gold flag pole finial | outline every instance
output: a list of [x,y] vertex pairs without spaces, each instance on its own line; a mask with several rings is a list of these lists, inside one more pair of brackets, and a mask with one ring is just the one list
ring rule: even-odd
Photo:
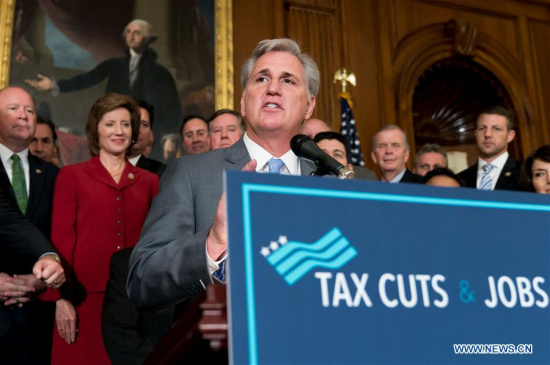
[[337,96],[347,99],[349,104],[353,109],[353,101],[350,94],[346,91],[346,87],[349,82],[352,86],[356,86],[356,78],[353,72],[348,71],[346,68],[342,68],[337,70],[334,76],[333,84],[340,80],[342,87],[342,92]]
[[337,70],[334,76],[333,84],[340,80],[342,87],[342,93],[346,93],[346,88],[348,81],[351,85],[356,86],[356,78],[353,72],[348,71],[346,68],[342,68],[338,70]]

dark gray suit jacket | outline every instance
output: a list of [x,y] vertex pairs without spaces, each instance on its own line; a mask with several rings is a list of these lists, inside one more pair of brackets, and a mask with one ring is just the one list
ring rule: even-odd
[[[131,256],[129,277],[127,286],[128,296],[142,308],[156,308],[178,303],[204,290],[206,285],[213,282],[207,266],[206,238],[214,220],[217,206],[223,191],[223,170],[241,170],[251,159],[242,138],[232,146],[226,149],[219,149],[203,154],[185,156],[169,164],[160,185],[159,193],[154,200],[142,230],[141,237]],[[314,169],[314,164],[301,159],[300,164],[302,175],[309,175]]]
[[365,167],[361,166],[354,166],[355,178],[355,179],[360,180],[378,180],[376,174],[371,170]]

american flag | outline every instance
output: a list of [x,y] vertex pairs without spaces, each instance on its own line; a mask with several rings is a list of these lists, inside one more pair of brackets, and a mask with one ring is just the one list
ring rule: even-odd
[[353,115],[353,113],[347,98],[345,96],[341,96],[340,100],[341,108],[341,128],[340,133],[345,136],[349,143],[351,151],[350,150],[351,154],[349,159],[353,165],[364,166],[363,156],[361,150],[360,142],[358,137],[356,125]]

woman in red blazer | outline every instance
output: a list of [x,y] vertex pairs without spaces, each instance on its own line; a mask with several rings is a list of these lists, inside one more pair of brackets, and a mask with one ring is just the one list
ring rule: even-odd
[[[52,364],[110,364],[109,359],[103,344],[101,329],[101,311],[105,288],[109,275],[109,261],[113,253],[136,244],[143,224],[152,201],[158,190],[158,177],[154,174],[131,165],[126,158],[139,132],[140,118],[139,105],[129,96],[111,93],[97,100],[89,113],[86,131],[92,158],[86,162],[62,168],[57,179],[54,196],[52,223],[52,242],[67,264],[67,271],[72,272],[72,280],[60,297],[55,298],[55,291],[48,292],[50,299],[56,299],[56,325],[52,353]],[[78,286],[86,298],[77,299]]]

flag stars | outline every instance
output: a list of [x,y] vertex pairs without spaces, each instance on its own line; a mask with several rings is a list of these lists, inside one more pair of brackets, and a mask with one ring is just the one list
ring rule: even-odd
[[279,237],[278,241],[281,246],[286,244],[288,241],[286,236],[279,236]]
[[279,244],[275,241],[271,241],[269,247],[272,251],[274,251],[278,249],[279,248]]

